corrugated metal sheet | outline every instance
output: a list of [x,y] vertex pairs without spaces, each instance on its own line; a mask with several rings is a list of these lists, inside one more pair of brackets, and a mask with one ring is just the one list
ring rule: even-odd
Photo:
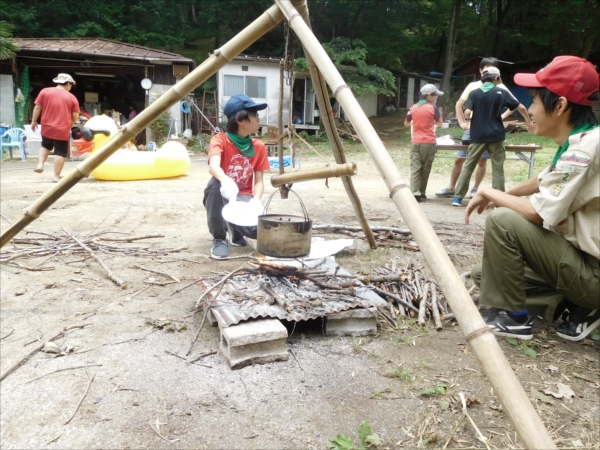
[[[277,305],[269,305],[264,302],[256,305],[246,306],[242,302],[231,299],[225,294],[221,294],[211,309],[221,328],[225,328],[250,319],[265,318],[274,318],[291,321],[302,321],[322,317],[342,311],[357,308],[370,308],[387,306],[387,302],[360,283],[363,287],[356,288],[356,295],[352,301],[325,301],[322,307],[312,307],[303,302],[302,309],[297,308],[290,312],[286,311]],[[333,259],[329,258],[314,268],[327,268],[332,275],[338,266]],[[340,275],[350,275],[348,271],[340,267],[336,273]]]
[[187,64],[194,64],[194,61],[181,55],[175,53],[99,38],[14,38],[15,43],[20,47],[19,53],[24,52],[46,52],[76,54],[94,56],[112,57],[133,60],[139,60],[150,61],[157,60],[177,62]]

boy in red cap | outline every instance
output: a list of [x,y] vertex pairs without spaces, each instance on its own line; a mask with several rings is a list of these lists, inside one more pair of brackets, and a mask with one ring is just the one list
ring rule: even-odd
[[491,307],[482,312],[485,321],[494,333],[527,340],[533,337],[532,320],[528,310],[553,322],[562,314],[564,321],[556,327],[558,335],[568,340],[579,341],[591,333],[600,323],[600,130],[591,106],[600,98],[598,73],[590,62],[575,56],[560,56],[535,74],[516,74],[514,80],[516,84],[529,88],[534,101],[528,111],[534,123],[534,135],[551,137],[559,146],[551,165],[539,175],[506,192],[483,187],[470,201],[465,214],[466,224],[473,210],[481,213],[492,204],[497,207],[487,216],[482,263],[472,269],[473,278],[480,287],[480,303]]

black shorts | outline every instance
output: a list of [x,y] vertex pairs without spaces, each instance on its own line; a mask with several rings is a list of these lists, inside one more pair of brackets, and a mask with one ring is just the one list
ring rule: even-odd
[[66,158],[68,157],[69,146],[70,142],[69,140],[65,141],[53,139],[48,138],[42,135],[41,147],[51,151],[54,150],[55,156],[60,156]]

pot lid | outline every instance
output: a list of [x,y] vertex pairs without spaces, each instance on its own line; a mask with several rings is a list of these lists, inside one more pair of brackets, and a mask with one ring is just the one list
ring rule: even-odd
[[227,222],[242,226],[258,226],[258,216],[263,214],[263,207],[259,200],[252,199],[250,202],[236,201],[232,201],[223,207],[222,216]]

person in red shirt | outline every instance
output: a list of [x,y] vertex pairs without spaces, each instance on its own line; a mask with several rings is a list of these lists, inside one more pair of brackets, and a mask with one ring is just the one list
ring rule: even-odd
[[251,135],[258,133],[260,122],[257,112],[268,107],[266,103],[257,104],[247,95],[237,95],[230,98],[223,110],[228,120],[225,133],[218,133],[211,139],[208,154],[209,172],[212,176],[205,190],[203,203],[206,208],[208,226],[213,239],[211,254],[212,258],[227,258],[230,254],[227,237],[229,231],[229,243],[234,246],[247,246],[246,237],[256,240],[257,226],[242,226],[226,222],[222,215],[223,208],[229,201],[257,202],[258,208],[264,191],[263,172],[270,168],[265,145],[261,140],[251,138]]
[[437,98],[443,94],[434,84],[426,84],[420,89],[421,97],[418,103],[411,107],[403,124],[407,126],[412,122],[412,133],[410,157],[411,173],[410,188],[418,203],[426,201],[426,188],[437,148],[436,145],[435,125],[441,126],[442,122],[442,117],[436,105]]
[[77,99],[69,90],[76,84],[74,80],[69,74],[62,73],[52,80],[58,85],[53,88],[43,88],[36,99],[32,117],[31,130],[36,131],[38,124],[38,120],[41,114],[42,140],[39,156],[39,162],[34,171],[41,174],[44,169],[44,164],[50,152],[54,149],[54,171],[53,182],[57,182],[62,178],[61,173],[65,159],[68,155],[70,140],[70,131],[74,123],[78,120],[80,111]]

